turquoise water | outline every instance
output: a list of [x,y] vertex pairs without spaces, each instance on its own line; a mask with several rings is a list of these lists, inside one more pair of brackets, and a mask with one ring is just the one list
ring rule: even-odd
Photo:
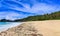
[[15,27],[23,23],[21,22],[0,22],[0,32],[6,30],[10,28]]
[[0,22],[0,25],[4,25],[9,24],[8,22]]

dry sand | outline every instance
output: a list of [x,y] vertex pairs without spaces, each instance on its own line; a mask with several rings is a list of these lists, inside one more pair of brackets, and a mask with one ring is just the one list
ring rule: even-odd
[[0,36],[60,36],[60,20],[48,20],[44,21],[35,21],[23,22],[24,23],[16,27],[12,28],[9,29],[0,33]]

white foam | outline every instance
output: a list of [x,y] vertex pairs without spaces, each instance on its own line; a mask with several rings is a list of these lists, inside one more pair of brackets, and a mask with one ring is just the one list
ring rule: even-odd
[[0,26],[0,32],[4,31],[10,28],[15,27],[23,23],[19,22],[16,22],[12,23],[14,22],[4,25]]

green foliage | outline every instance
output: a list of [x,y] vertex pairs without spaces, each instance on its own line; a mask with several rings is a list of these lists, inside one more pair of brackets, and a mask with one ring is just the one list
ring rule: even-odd
[[60,11],[56,12],[50,14],[38,15],[34,16],[30,16],[26,18],[21,19],[17,19],[13,21],[12,20],[8,20],[4,19],[0,20],[0,22],[16,22],[27,21],[35,21],[46,20],[60,20]]
[[31,16],[28,17],[23,19],[20,19],[20,21],[35,21],[46,20],[55,20],[53,19],[57,20],[55,19],[60,19],[60,11],[56,12],[54,12],[54,13],[41,15]]

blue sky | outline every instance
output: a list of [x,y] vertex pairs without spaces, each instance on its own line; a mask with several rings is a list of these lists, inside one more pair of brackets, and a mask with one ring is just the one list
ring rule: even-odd
[[39,15],[43,14],[50,13],[57,11],[60,11],[60,0],[0,0],[0,19],[6,19],[13,20],[23,18],[34,15],[36,15],[41,14]]

